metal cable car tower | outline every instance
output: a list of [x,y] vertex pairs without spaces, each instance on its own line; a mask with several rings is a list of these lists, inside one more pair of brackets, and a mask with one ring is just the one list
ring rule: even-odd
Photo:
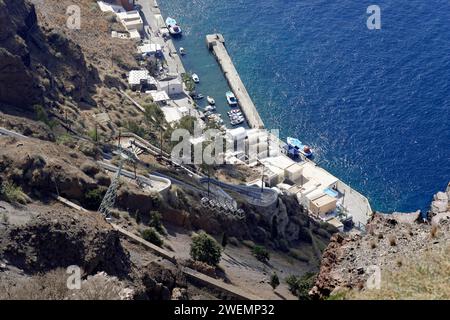
[[124,159],[122,159],[116,174],[107,191],[104,197],[98,210],[101,213],[107,218],[110,216],[110,210],[114,207],[117,196],[117,192],[119,187],[120,177],[122,173],[123,163],[124,165]]

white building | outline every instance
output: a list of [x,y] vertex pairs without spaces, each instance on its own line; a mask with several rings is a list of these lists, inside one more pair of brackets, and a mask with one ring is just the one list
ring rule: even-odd
[[157,103],[164,103],[171,99],[170,98],[165,91],[160,91],[155,90],[151,91],[147,91],[145,92],[151,96],[153,101]]
[[117,13],[117,16],[121,22],[130,33],[132,30],[143,31],[143,28],[144,24],[141,16],[140,15],[139,11],[135,10],[130,11],[122,12]]
[[144,56],[147,57],[152,58],[156,58],[161,55],[162,55],[162,48],[160,44],[150,43],[146,43],[138,47],[138,52]]
[[102,1],[98,1],[97,4],[98,4],[101,11],[104,12],[110,12],[115,13],[126,12],[126,11],[124,7],[120,5],[112,4]]
[[138,90],[143,86],[149,87],[151,89],[156,89],[157,87],[157,81],[151,76],[150,75],[148,70],[143,69],[141,70],[134,70],[130,71],[128,79],[128,82],[132,90]]
[[164,91],[170,96],[175,95],[182,94],[183,92],[183,85],[182,81],[178,78],[175,79],[167,81],[159,81],[159,90]]

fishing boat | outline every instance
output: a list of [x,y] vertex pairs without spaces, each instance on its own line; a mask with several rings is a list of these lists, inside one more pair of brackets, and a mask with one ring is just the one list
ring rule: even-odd
[[240,115],[242,115],[242,111],[239,109],[234,109],[232,110],[227,113],[229,116],[237,114]]
[[243,116],[236,116],[234,117],[230,117],[230,120],[233,121],[241,121],[245,120]]
[[195,94],[191,97],[195,100],[200,100],[204,98],[204,95],[202,94]]
[[304,155],[306,157],[312,157],[313,153],[311,149],[308,145],[303,144],[299,139],[288,137],[287,139],[287,143],[288,151],[289,155],[296,157],[300,154]]
[[244,121],[243,117],[242,119],[239,119],[233,120],[229,123],[231,123],[231,125],[235,126],[243,123]]
[[186,53],[185,54],[185,49],[182,47],[181,46],[179,50],[180,54],[180,55],[184,56]]
[[215,105],[215,101],[214,98],[210,97],[212,96],[207,96],[207,100],[210,105]]
[[172,35],[180,35],[182,32],[181,27],[177,24],[176,20],[170,17],[169,16],[166,20],[166,24],[169,30],[169,33]]
[[228,91],[227,93],[226,91],[226,96],[228,104],[232,107],[237,106],[238,102],[234,94],[230,91]]
[[199,83],[200,81],[200,80],[198,75],[194,73],[192,76],[192,79],[195,83]]

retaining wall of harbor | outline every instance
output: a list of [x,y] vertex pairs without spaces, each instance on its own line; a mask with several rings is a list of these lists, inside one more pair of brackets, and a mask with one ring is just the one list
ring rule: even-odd
[[220,34],[212,34],[206,36],[206,42],[210,51],[212,51],[216,58],[233,92],[238,100],[240,106],[248,121],[250,127],[262,129],[264,128],[264,124],[257,111],[255,106],[252,101],[226,49],[224,37]]

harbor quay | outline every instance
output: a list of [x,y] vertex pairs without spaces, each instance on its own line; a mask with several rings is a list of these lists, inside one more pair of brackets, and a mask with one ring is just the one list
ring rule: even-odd
[[231,59],[225,46],[225,41],[223,35],[219,34],[211,34],[206,36],[206,42],[209,49],[215,56],[220,66],[229,85],[237,99],[242,110],[246,117],[250,127],[256,129],[264,129],[264,124],[241,79]]
[[[340,230],[349,225],[353,224],[362,231],[372,213],[369,201],[362,195],[319,166],[309,159],[306,150],[299,140],[298,150],[303,151],[294,158],[287,147],[293,143],[284,143],[275,132],[267,130],[252,100],[243,83],[225,46],[224,37],[220,34],[208,34],[205,39],[209,50],[215,57],[240,107],[248,122],[249,127],[221,128],[221,133],[228,143],[237,149],[227,150],[222,154],[227,163],[246,166],[254,170],[261,170],[262,177],[252,181],[247,181],[244,190],[263,190],[271,197],[264,204],[271,202],[273,194],[292,194],[302,206],[307,209],[311,217],[333,225]],[[150,41],[149,47],[159,46],[161,55],[166,63],[165,73],[173,76],[170,89],[164,77],[153,78],[148,75],[148,70],[132,70],[129,77],[130,87],[142,85],[141,78],[135,79],[134,75],[144,78],[152,89],[148,93],[159,105],[169,125],[174,125],[184,116],[190,115],[196,118],[201,128],[205,128],[204,114],[196,108],[194,101],[187,91],[181,80],[184,70],[183,63],[167,31],[169,26],[165,23],[158,5],[153,1],[138,0],[143,17],[143,28],[145,32],[145,41]],[[189,152],[192,147],[202,146],[208,136],[207,132],[202,132],[199,136],[189,137]],[[220,187],[235,188],[240,186],[222,185]],[[143,108],[134,101],[133,103],[143,112]],[[251,151],[256,147],[256,152]]]
[[[259,158],[257,162],[262,163],[268,176],[278,176],[277,172],[281,171],[282,179],[277,179],[273,186],[266,182],[271,187],[279,188],[287,193],[294,194],[300,203],[310,210],[314,205],[332,210],[330,211],[336,212],[336,207],[343,214],[340,219],[336,217],[316,213],[315,215],[341,228],[342,224],[339,220],[351,219],[360,230],[364,230],[365,225],[373,212],[368,199],[305,157],[301,157],[300,163],[290,159],[287,155],[278,153],[278,156],[271,156]],[[264,124],[235,67],[225,45],[225,40],[222,34],[210,34],[205,37],[208,48],[214,55],[223,72],[225,77],[249,123],[250,129],[244,135],[249,137],[254,129],[265,129]],[[295,167],[299,174],[294,183],[290,184],[283,183],[285,170]],[[275,150],[282,150],[285,143],[274,136]],[[330,207],[323,203],[326,199],[330,203]],[[243,128],[236,128],[229,132],[239,131]],[[256,161],[248,161],[251,166]],[[283,162],[285,166],[281,168]]]

